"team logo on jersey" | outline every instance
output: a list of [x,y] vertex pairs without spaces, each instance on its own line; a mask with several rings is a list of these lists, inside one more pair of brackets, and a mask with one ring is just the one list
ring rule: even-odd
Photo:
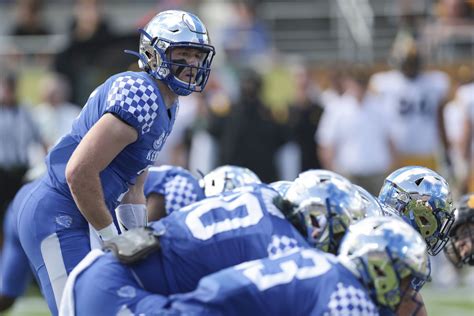
[[162,133],[159,138],[154,141],[152,147],[153,145],[153,150],[149,150],[149,151],[146,158],[147,160],[155,162],[157,160],[160,150],[168,135],[167,133]]
[[153,143],[153,147],[155,150],[159,150],[161,147],[165,138],[166,134],[167,133],[162,133],[159,138],[154,141]]

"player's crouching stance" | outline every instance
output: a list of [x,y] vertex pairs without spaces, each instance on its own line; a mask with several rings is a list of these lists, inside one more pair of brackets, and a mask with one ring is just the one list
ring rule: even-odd
[[[176,293],[184,293],[195,289],[200,279],[207,275],[243,262],[277,255],[296,247],[310,248],[307,241],[314,242],[313,229],[311,225],[311,215],[322,216],[328,206],[332,218],[338,218],[327,222],[323,231],[333,231],[329,226],[343,222],[346,226],[351,224],[353,218],[349,214],[356,211],[363,214],[363,209],[354,210],[354,205],[364,206],[361,197],[347,180],[337,180],[320,181],[311,176],[314,172],[305,172],[299,176],[292,191],[299,191],[301,198],[290,202],[283,207],[280,195],[270,187],[264,184],[252,184],[200,201],[169,215],[161,220],[150,225],[153,230],[136,236],[127,234],[119,238],[114,249],[119,248],[118,257],[111,254],[89,255],[87,259],[94,263],[82,263],[83,273],[78,267],[68,280],[69,284],[74,283],[75,299],[84,302],[88,300],[86,311],[76,308],[75,313],[89,315],[94,310],[101,310],[102,314],[116,314],[122,305],[126,305],[128,309],[134,310],[142,295],[153,293],[167,296]],[[112,303],[104,305],[101,300],[94,299],[106,295]],[[332,234],[319,241],[323,244],[328,244]],[[299,228],[306,238],[305,240],[293,225]],[[150,255],[142,252],[146,249],[151,250]],[[159,239],[159,249],[154,241]]]
[[[203,278],[195,291],[187,294],[180,294],[168,297],[150,294],[131,286],[124,286],[118,290],[120,295],[136,303],[124,305],[119,312],[124,314],[165,315],[327,315],[378,315],[383,309],[385,314],[395,312],[403,297],[413,297],[410,282],[413,277],[425,280],[428,275],[426,245],[417,232],[407,224],[395,218],[385,217],[371,217],[352,225],[342,242],[339,257],[311,249],[296,249],[281,256],[247,262],[221,271]],[[102,291],[90,291],[85,287],[80,288],[71,286],[68,290],[62,305],[63,315],[74,315],[74,303],[79,314],[103,314],[102,306],[116,303],[109,300],[117,295]],[[110,276],[115,279],[121,276]],[[90,309],[93,305],[98,309]]]

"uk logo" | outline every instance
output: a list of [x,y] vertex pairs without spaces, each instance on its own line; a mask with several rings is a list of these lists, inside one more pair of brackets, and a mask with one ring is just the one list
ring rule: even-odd
[[167,133],[162,133],[159,138],[154,141],[153,144],[153,149],[155,150],[159,150],[161,147],[165,138],[166,134]]

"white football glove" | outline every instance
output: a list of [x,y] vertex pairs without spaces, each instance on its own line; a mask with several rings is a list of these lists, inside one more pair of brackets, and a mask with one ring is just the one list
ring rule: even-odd
[[122,233],[133,228],[144,227],[147,225],[147,210],[145,204],[120,204],[115,210],[116,215],[120,230]]

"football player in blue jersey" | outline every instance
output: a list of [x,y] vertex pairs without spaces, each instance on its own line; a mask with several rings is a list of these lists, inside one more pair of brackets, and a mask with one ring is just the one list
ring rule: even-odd
[[150,221],[155,221],[169,214],[204,198],[204,193],[199,184],[199,180],[194,177],[189,171],[180,167],[164,165],[159,167],[153,167],[149,168],[148,176],[144,186],[144,190],[147,201],[148,217]]
[[104,241],[117,235],[117,228],[114,224],[113,211],[120,203],[141,205],[145,203],[143,188],[147,168],[154,164],[161,149],[172,129],[178,109],[178,97],[203,90],[207,82],[215,49],[210,44],[209,35],[205,26],[195,15],[182,11],[171,11],[159,12],[141,32],[138,57],[143,72],[124,72],[111,77],[93,91],[78,118],[74,121],[71,132],[63,137],[47,156],[47,174],[22,205],[19,216],[19,234],[21,243],[41,284],[42,290],[52,314],[56,314],[68,274],[90,250],[89,225],[93,227]]
[[225,165],[216,168],[204,176],[201,182],[201,184],[207,197],[217,195],[227,191],[233,190],[235,188],[243,186],[247,184],[256,183],[261,183],[261,181],[257,175],[254,172],[247,168],[238,166],[230,165]]
[[[206,275],[242,262],[274,255],[295,247],[310,247],[294,226],[288,222],[278,206],[281,199],[278,193],[265,184],[254,184],[235,189],[197,202],[170,214],[159,221],[150,223],[149,229],[135,235],[136,230],[131,230],[105,244],[115,252],[102,254],[82,272],[80,266],[70,275],[68,283],[74,283],[75,299],[79,302],[88,294],[90,286],[98,286],[97,292],[109,288],[125,289],[118,291],[105,290],[102,297],[97,299],[110,301],[105,309],[100,312],[104,314],[116,314],[124,301],[131,299],[124,291],[146,291],[163,295],[186,292],[194,289],[201,278]],[[77,304],[76,312],[81,313],[82,303]],[[95,252],[91,252],[84,261],[90,260]],[[89,284],[91,279],[95,279],[94,285]]]
[[[159,295],[151,295],[139,287],[134,291],[133,286],[117,288],[108,288],[109,293],[120,293],[119,302],[132,301],[135,304],[121,304],[118,312],[124,315],[224,315],[358,315],[378,315],[381,307],[386,316],[396,311],[401,299],[413,298],[413,291],[409,285],[411,278],[427,279],[428,274],[426,245],[418,233],[409,225],[398,219],[387,217],[370,217],[351,226],[341,245],[341,250],[338,257],[313,249],[295,249],[279,256],[247,262],[221,271],[203,278],[196,289],[190,293],[174,295],[167,298]],[[65,315],[92,315],[109,303],[94,299],[99,295],[104,299],[103,292],[94,287],[88,296],[75,293],[77,306],[74,314],[73,305],[63,304]]]
[[450,238],[444,250],[447,257],[455,266],[459,268],[466,264],[474,267],[474,192],[461,197],[458,208],[455,212],[455,220],[450,234]]
[[10,308],[18,297],[23,295],[30,281],[32,276],[28,260],[19,240],[17,223],[18,217],[18,211],[23,200],[40,181],[36,180],[25,185],[18,191],[8,208],[4,223],[4,229],[5,235],[2,252],[0,259],[0,313]]
[[[130,297],[123,291],[143,291],[165,295],[189,291],[195,288],[200,278],[224,268],[246,261],[280,254],[295,247],[309,247],[307,241],[301,236],[300,231],[312,242],[313,237],[307,234],[306,217],[296,215],[299,211],[308,210],[310,206],[316,206],[313,197],[306,195],[310,203],[305,203],[303,198],[298,205],[285,202],[279,194],[265,183],[245,186],[202,200],[169,215],[161,220],[150,225],[151,230],[141,231],[139,235],[127,234],[110,241],[109,246],[116,254],[109,253],[96,256],[96,252],[89,255],[82,267],[74,270],[68,282],[70,288],[74,291],[76,301],[81,302],[90,294],[91,280],[95,280],[97,292],[103,292],[103,296],[95,295],[95,299],[110,301],[106,313],[115,314],[124,303],[133,310],[135,304],[134,297]],[[319,190],[313,189],[313,193],[324,194],[324,199],[331,205],[335,205],[340,212],[347,212],[348,202],[362,206],[361,198],[350,184],[336,182],[332,184],[328,181],[321,183],[308,182],[307,186],[322,186]],[[308,206],[303,209],[297,206]]]
[[143,205],[139,206],[131,204],[121,204],[115,210],[119,227],[122,232],[132,228],[147,226],[146,225],[148,221],[155,221],[164,217],[168,214],[204,198],[204,193],[198,181],[189,171],[177,166],[164,165],[159,167],[150,167],[148,171],[148,175],[144,185],[144,192],[146,199],[146,207]]

